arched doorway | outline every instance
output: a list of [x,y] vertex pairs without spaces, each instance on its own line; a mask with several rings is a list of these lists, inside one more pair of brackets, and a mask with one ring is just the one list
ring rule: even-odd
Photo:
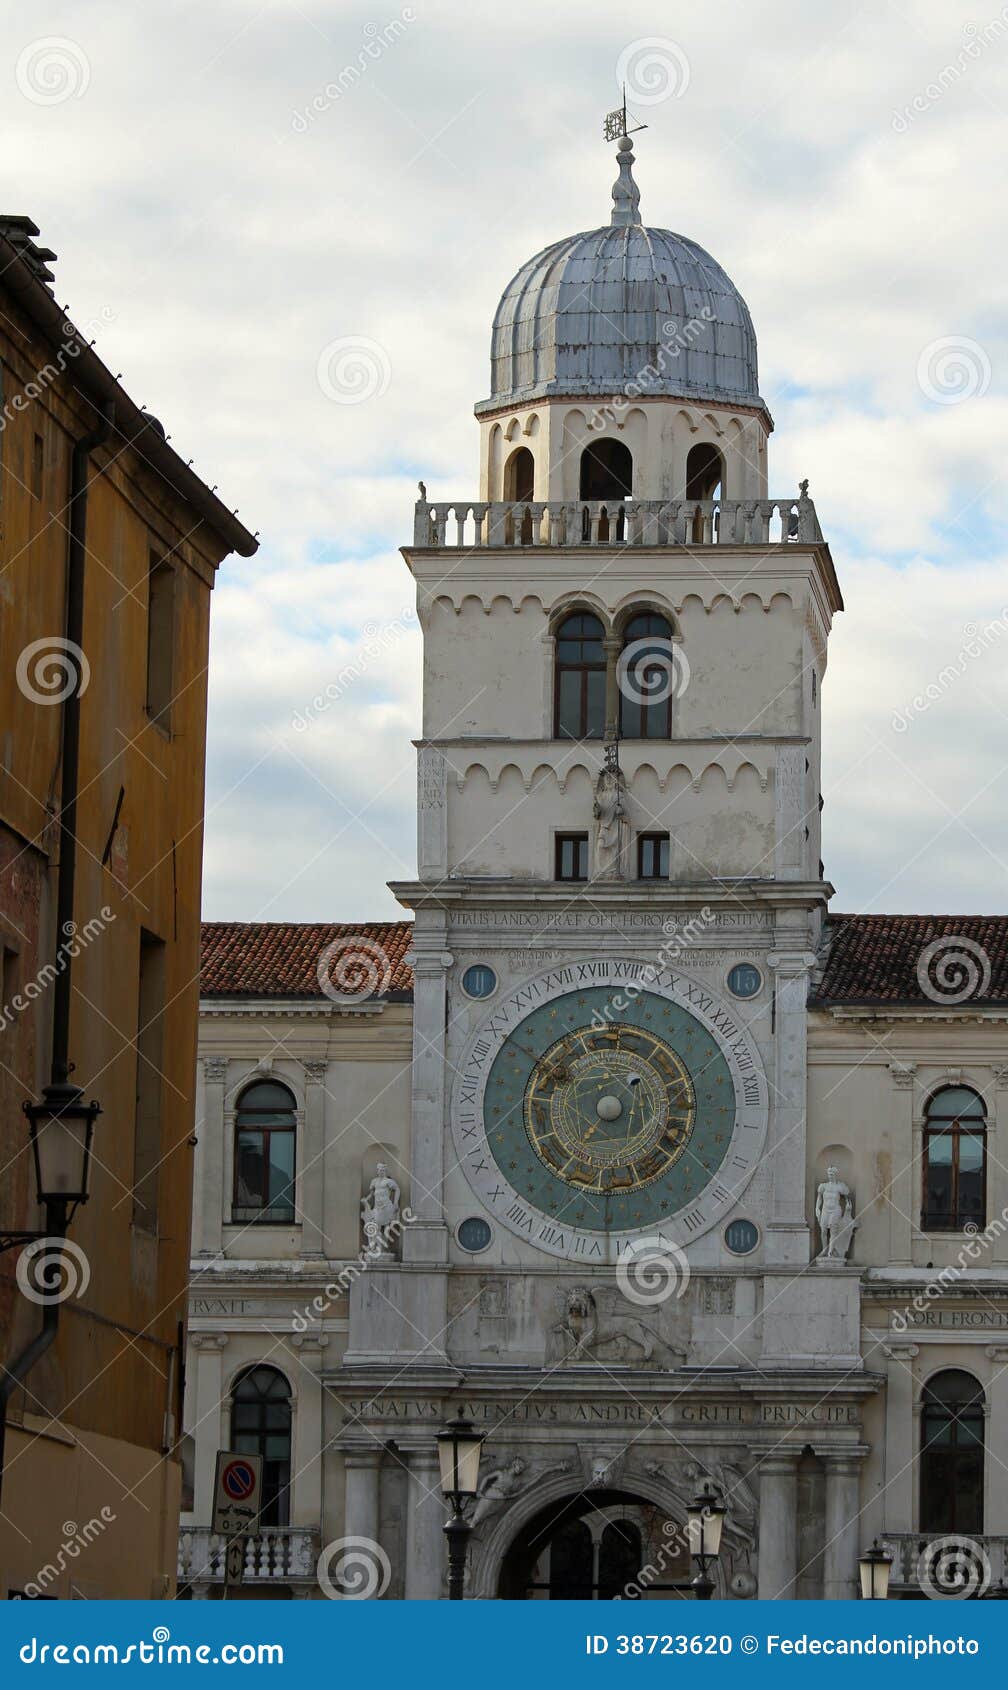
[[692,1569],[684,1532],[658,1505],[617,1490],[595,1489],[556,1502],[539,1511],[520,1531],[503,1558],[497,1595],[504,1600],[553,1600],[692,1599]]

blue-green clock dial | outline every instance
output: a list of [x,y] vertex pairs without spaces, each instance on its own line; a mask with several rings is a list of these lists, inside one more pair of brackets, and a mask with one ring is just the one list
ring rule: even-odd
[[618,992],[611,983],[559,989],[587,969],[619,973],[619,963],[563,967],[513,993],[489,1019],[467,1053],[460,1076],[453,1122],[462,1163],[475,1187],[505,1223],[556,1254],[611,1259],[613,1242],[665,1227],[678,1238],[698,1235],[716,1220],[752,1172],[766,1126],[766,1085],[748,1033],[735,1014],[698,984],[668,970],[650,970],[652,989]]

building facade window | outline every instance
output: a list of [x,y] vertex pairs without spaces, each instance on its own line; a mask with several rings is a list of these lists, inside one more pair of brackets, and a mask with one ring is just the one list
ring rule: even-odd
[[934,1376],[922,1391],[919,1530],[930,1535],[983,1533],[984,1525],[984,1390],[977,1380],[964,1370],[948,1369]]
[[231,1448],[237,1453],[262,1456],[262,1524],[269,1527],[286,1527],[289,1522],[289,1498],[291,1479],[292,1417],[289,1383],[283,1374],[273,1367],[259,1365],[240,1375],[233,1388],[231,1410]]
[[557,834],[555,841],[555,879],[563,881],[588,881],[588,833],[573,834]]
[[599,618],[588,613],[576,613],[567,617],[557,630],[556,647],[555,733],[557,737],[579,739],[602,738],[605,730],[606,700],[606,661],[603,626]]
[[296,1126],[295,1099],[288,1089],[280,1083],[271,1080],[254,1082],[241,1095],[235,1117],[235,1135],[233,1221],[284,1224],[294,1220],[294,1182]]
[[669,851],[670,841],[668,833],[645,833],[638,835],[638,850],[637,873],[639,880],[667,880],[669,872]]
[[671,737],[673,703],[678,691],[678,671],[672,628],[668,620],[660,614],[646,612],[632,617],[624,628],[619,671],[620,715],[620,736],[631,739],[667,739]]
[[949,1085],[933,1095],[928,1104],[924,1121],[922,1228],[927,1231],[958,1231],[969,1225],[984,1225],[986,1204],[986,1113],[982,1098],[970,1088]]

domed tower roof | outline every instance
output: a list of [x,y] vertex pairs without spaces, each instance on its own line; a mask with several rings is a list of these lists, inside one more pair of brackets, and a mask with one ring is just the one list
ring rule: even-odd
[[632,176],[633,145],[625,135],[620,142],[620,175],[613,189],[614,208],[610,225],[559,240],[526,262],[505,289],[494,317],[491,354],[492,397],[477,407],[478,413],[559,396],[662,396],[767,410],[758,390],[756,336],[746,302],[722,267],[697,243],[671,231],[647,227],[640,222],[639,195]]

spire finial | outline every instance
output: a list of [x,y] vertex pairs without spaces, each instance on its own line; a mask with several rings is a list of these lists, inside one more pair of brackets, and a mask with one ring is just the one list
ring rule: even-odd
[[638,124],[633,132],[628,127],[625,84],[622,107],[607,114],[604,126],[605,140],[617,140],[618,152],[619,176],[611,191],[614,204],[611,220],[613,226],[629,226],[640,222],[639,209],[640,198],[638,189],[632,175],[632,167],[634,160],[633,145],[629,135],[646,126]]
[[612,188],[613,207],[611,222],[613,226],[629,226],[640,222],[640,195],[632,174],[632,167],[634,160],[633,144],[629,136],[624,135],[618,142],[618,155],[619,175]]

